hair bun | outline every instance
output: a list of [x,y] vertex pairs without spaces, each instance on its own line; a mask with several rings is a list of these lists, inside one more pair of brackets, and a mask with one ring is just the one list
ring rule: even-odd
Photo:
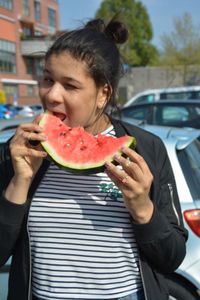
[[125,25],[125,24],[120,21],[113,18],[108,24],[105,29],[105,33],[112,38],[115,42],[115,43],[122,44],[126,42],[128,38],[128,31]]
[[104,32],[106,27],[104,21],[101,19],[95,19],[93,20],[92,20],[88,22],[87,23],[85,26],[85,28],[87,28],[95,30],[99,32]]
[[88,28],[94,30],[98,32],[105,33],[106,36],[112,39],[115,43],[122,44],[126,42],[128,38],[128,31],[124,23],[119,20],[115,17],[106,25],[105,26],[105,21],[104,23],[103,19],[94,19],[89,21],[85,26],[85,28]]

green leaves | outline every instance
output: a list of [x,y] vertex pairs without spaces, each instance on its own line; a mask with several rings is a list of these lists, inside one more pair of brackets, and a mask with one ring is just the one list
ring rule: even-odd
[[124,58],[125,62],[131,66],[145,66],[152,63],[155,59],[158,53],[156,48],[151,44],[151,40],[153,36],[152,26],[149,17],[148,13],[144,5],[140,1],[130,0],[103,0],[101,6],[97,12],[95,17],[99,18],[103,18],[107,23],[114,15],[119,14],[121,20],[125,23],[129,31],[129,40],[119,48]]

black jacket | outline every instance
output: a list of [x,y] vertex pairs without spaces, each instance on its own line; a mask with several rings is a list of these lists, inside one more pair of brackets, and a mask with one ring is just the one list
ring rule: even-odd
[[[135,137],[137,142],[136,150],[146,161],[154,177],[154,180],[151,188],[150,195],[155,207],[152,218],[148,224],[139,224],[133,223],[133,227],[139,250],[141,272],[146,300],[168,300],[168,290],[164,276],[176,270],[184,258],[186,250],[185,245],[187,238],[187,232],[183,226],[181,211],[174,178],[169,160],[164,146],[162,142],[158,137],[139,128],[122,122],[112,120],[117,136],[127,134]],[[11,203],[3,197],[3,192],[13,175],[13,170],[9,150],[9,145],[8,144],[0,150],[0,257],[0,266],[4,265],[12,254],[12,260],[9,279],[9,287],[8,300],[31,300],[31,270],[30,255],[29,238],[27,230],[27,221],[29,208],[33,194],[49,165],[49,161],[45,158],[31,186],[26,204],[20,205]]]

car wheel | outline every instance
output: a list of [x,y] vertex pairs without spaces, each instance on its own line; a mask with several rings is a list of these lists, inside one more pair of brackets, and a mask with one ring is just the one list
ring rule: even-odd
[[193,285],[183,278],[177,275],[171,275],[167,277],[167,281],[170,297],[169,295],[169,300],[200,300],[200,296],[197,293],[196,289]]

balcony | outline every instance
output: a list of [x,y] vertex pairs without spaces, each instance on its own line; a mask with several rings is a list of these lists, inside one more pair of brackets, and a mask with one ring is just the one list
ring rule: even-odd
[[41,38],[40,36],[40,38],[36,37],[38,38],[33,38],[25,39],[21,40],[20,44],[21,50],[21,55],[23,56],[36,57],[40,57],[44,56],[44,55],[47,50],[51,45],[53,41],[52,39],[46,38],[45,37]]

